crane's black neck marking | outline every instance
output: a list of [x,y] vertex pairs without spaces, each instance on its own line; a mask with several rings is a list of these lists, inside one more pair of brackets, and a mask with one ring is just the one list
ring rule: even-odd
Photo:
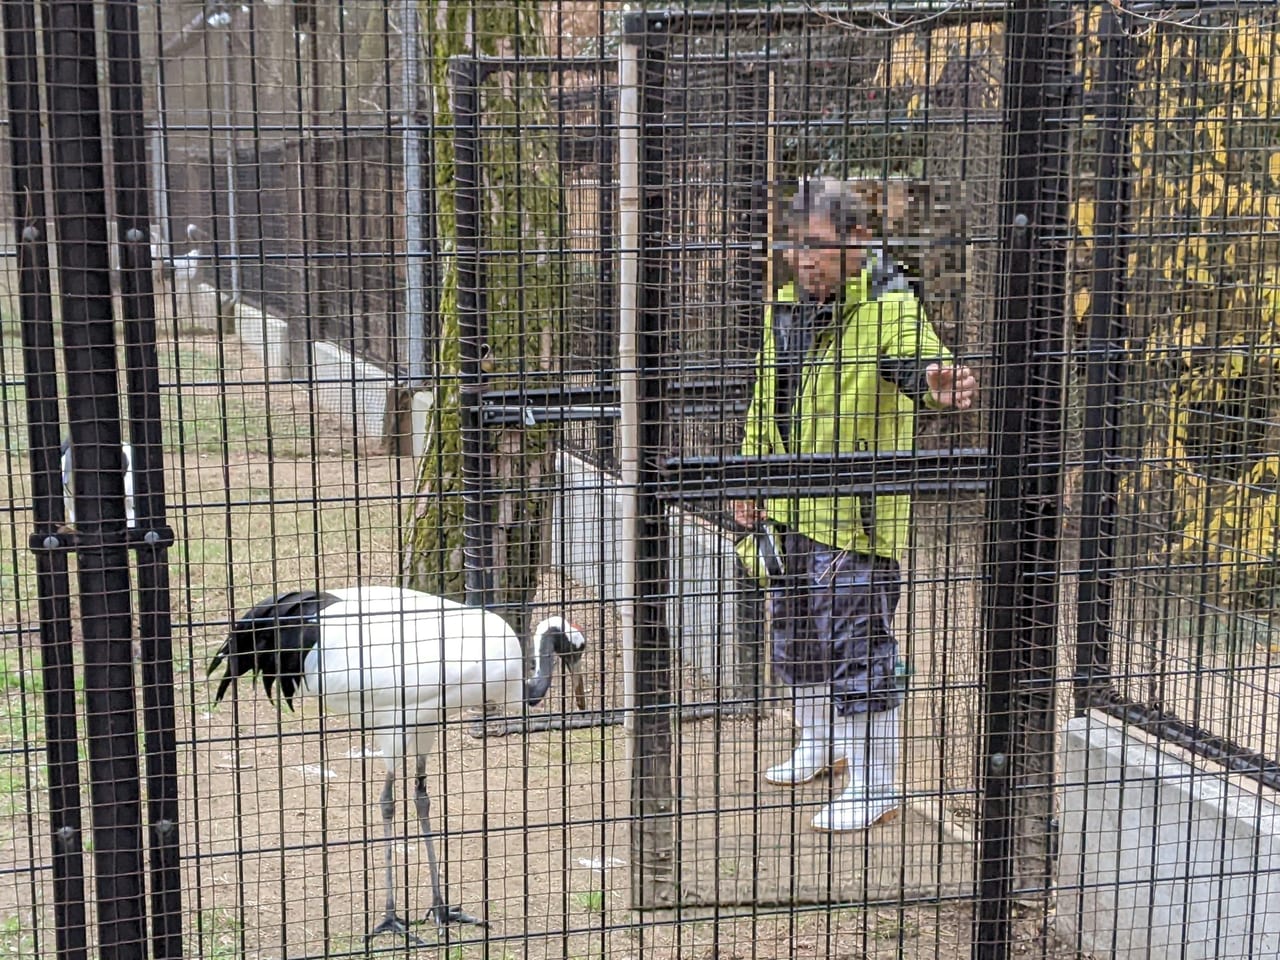
[[535,672],[525,683],[525,701],[530,706],[537,706],[545,697],[551,685],[557,657],[565,657],[581,651],[571,643],[566,631],[557,627],[549,627],[543,630],[538,648],[535,652]]

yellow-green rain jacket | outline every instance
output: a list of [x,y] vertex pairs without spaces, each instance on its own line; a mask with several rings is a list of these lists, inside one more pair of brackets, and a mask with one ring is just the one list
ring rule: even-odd
[[[757,377],[746,419],[743,456],[779,454],[846,454],[862,451],[911,451],[914,447],[915,401],[882,375],[882,359],[950,362],[951,358],[913,293],[903,283],[872,296],[873,270],[868,268],[846,284],[842,321],[816,334],[794,401],[790,452],[784,447],[775,417],[776,365],[772,309],[766,307],[763,343],[757,358]],[[909,495],[851,496],[776,497],[765,502],[768,518],[818,542],[843,549],[900,560],[908,543],[910,502]],[[745,538],[740,554],[750,570],[758,567],[752,537]],[[779,290],[778,302],[795,302],[797,291],[792,283]],[[937,406],[927,394],[924,404]]]

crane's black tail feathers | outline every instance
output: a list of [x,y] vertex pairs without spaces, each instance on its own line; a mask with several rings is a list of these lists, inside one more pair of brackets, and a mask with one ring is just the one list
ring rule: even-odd
[[239,677],[247,673],[259,673],[268,699],[272,694],[272,686],[278,682],[281,696],[292,710],[294,695],[302,681],[306,655],[320,640],[319,612],[340,599],[330,594],[316,591],[290,591],[256,605],[235,623],[226,640],[211,662],[208,672],[210,676],[225,662],[226,669],[217,689],[215,706]]

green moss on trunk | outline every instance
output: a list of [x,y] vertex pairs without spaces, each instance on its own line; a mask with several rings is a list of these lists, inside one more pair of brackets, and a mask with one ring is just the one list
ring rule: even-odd
[[[406,579],[410,586],[461,599],[464,595],[462,569],[463,513],[458,380],[460,369],[457,287],[453,120],[448,78],[449,57],[467,53],[521,57],[545,53],[540,4],[534,0],[474,3],[451,0],[423,0],[418,4],[436,128],[426,158],[437,207],[436,229],[442,255],[439,333],[434,346],[433,380],[436,385],[408,547]],[[526,72],[498,72],[486,82],[480,94],[483,123],[501,128],[485,135],[481,146],[483,262],[492,386],[512,386],[553,362],[548,345],[555,343],[561,284],[556,283],[557,258],[545,252],[555,247],[560,234],[560,190],[554,139],[546,132],[523,129],[550,119],[546,79]],[[492,479],[496,599],[520,632],[527,631],[527,610],[544,560],[549,501],[551,437],[545,429],[518,429],[491,433],[489,474]]]

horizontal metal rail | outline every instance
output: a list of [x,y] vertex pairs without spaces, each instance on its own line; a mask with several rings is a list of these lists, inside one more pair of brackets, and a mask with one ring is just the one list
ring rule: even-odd
[[884,494],[929,489],[982,489],[992,474],[992,460],[985,449],[966,449],[950,451],[902,451],[804,456],[789,455],[670,458],[660,465],[657,495],[670,500],[773,497],[804,495]]
[[1227,738],[1214,735],[1165,711],[1125,696],[1113,689],[1097,689],[1087,700],[1087,705],[1138,729],[1160,740],[1178,745],[1194,755],[1220,763],[1230,772],[1244,775],[1273,790],[1280,790],[1280,762],[1248,749]]

